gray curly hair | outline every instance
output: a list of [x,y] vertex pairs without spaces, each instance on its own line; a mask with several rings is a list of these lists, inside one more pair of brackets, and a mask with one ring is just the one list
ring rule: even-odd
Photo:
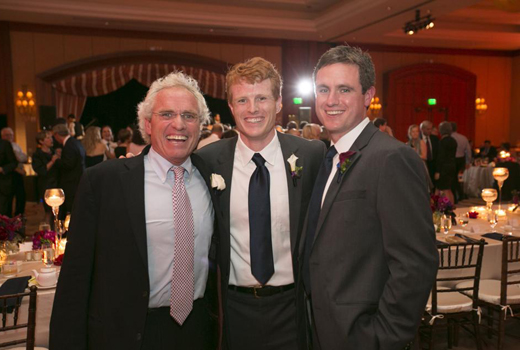
[[201,126],[205,123],[209,123],[210,119],[210,112],[196,80],[189,76],[181,72],[173,72],[163,77],[158,79],[152,83],[144,100],[138,104],[137,109],[139,130],[144,140],[148,143],[150,142],[150,137],[145,130],[145,120],[150,121],[152,117],[153,107],[155,103],[155,99],[158,92],[164,89],[178,87],[184,88],[194,95],[197,102],[199,113],[199,121]]

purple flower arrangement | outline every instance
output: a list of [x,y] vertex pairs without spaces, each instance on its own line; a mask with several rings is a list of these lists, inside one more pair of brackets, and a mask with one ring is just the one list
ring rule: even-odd
[[56,233],[53,231],[46,230],[48,231],[40,231],[36,232],[33,236],[33,250],[37,250],[40,249],[42,244],[52,244],[54,245],[56,241]]
[[21,215],[11,218],[0,214],[0,241],[11,241],[15,240],[16,236],[17,236],[19,231],[23,226]]

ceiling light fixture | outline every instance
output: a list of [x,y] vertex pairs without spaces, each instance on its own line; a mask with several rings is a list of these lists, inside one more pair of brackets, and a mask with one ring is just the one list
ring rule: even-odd
[[431,16],[429,13],[427,16],[421,17],[420,12],[420,10],[416,10],[416,15],[414,20],[407,22],[403,28],[405,34],[409,35],[413,35],[417,33],[419,30],[426,29],[430,29],[434,27],[434,18],[431,18]]

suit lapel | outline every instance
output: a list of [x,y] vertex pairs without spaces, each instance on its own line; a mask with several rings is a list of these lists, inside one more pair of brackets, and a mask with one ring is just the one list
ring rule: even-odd
[[223,224],[229,238],[230,226],[230,197],[232,182],[232,178],[235,150],[238,137],[235,137],[225,145],[218,156],[217,164],[214,172],[220,175],[224,178],[226,186],[225,190],[218,194],[218,201],[222,210]]
[[148,153],[150,146],[147,146],[139,156],[125,160],[126,171],[119,173],[126,205],[131,223],[132,231],[138,247],[141,259],[145,267],[148,268],[147,251],[146,221],[145,214],[145,199],[144,166],[144,155]]
[[[290,240],[293,253],[295,257],[298,248],[297,246],[298,236],[297,238],[300,211],[302,194],[302,183],[305,172],[305,155],[298,152],[298,147],[290,142],[290,138],[286,135],[278,133],[278,137],[280,142],[286,171],[286,175],[289,199],[290,225]],[[301,178],[296,179],[296,184],[295,186],[291,173],[290,165],[286,160],[293,154],[298,158],[296,164],[303,168]]]
[[[362,151],[370,141],[375,132],[380,131],[370,122],[363,130],[352,146],[350,150],[357,152],[350,159],[351,163],[338,182],[339,170],[332,180],[327,192],[319,217],[313,244],[316,240],[321,230],[322,225],[326,219],[329,212],[342,184],[346,181],[351,170],[362,156],[363,152]],[[333,164],[334,168],[338,164]]]

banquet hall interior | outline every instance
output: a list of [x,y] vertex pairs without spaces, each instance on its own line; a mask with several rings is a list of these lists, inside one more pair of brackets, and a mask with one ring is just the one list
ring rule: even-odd
[[[38,283],[33,271],[43,267],[39,233],[50,229],[67,232],[48,205],[44,208],[45,196],[38,184],[39,175],[34,166],[36,153],[44,147],[45,133],[59,122],[66,124],[87,149],[88,128],[106,148],[99,153],[89,146],[87,158],[112,161],[119,147],[125,155],[131,142],[142,143],[136,128],[136,106],[145,96],[152,82],[173,71],[182,71],[197,79],[214,121],[204,127],[202,138],[211,137],[213,128],[234,133],[235,123],[226,99],[226,72],[235,64],[257,56],[272,62],[283,78],[282,108],[275,118],[280,130],[300,137],[321,139],[329,145],[326,133],[316,115],[312,74],[319,57],[330,48],[346,43],[369,52],[376,69],[376,94],[366,111],[370,121],[385,119],[387,131],[398,140],[414,146],[410,131],[415,124],[423,137],[422,122],[430,122],[435,132],[443,121],[455,122],[457,133],[464,136],[469,148],[451,191],[451,207],[440,210],[432,201],[432,212],[438,242],[458,243],[456,235],[478,239],[486,232],[520,236],[520,210],[516,210],[520,189],[520,0],[157,0],[153,1],[131,0],[0,0],[0,127],[2,133],[25,157],[20,163],[7,213],[2,211],[2,228],[17,217],[22,223],[25,243],[10,252],[6,239],[2,238],[0,286],[10,277],[30,276],[29,285]],[[55,292],[55,282],[48,286],[40,285],[37,296],[36,346],[48,347],[50,315]],[[502,279],[502,242],[486,236],[481,279]],[[456,332],[455,349],[475,349],[475,337],[469,332],[449,325],[434,333],[435,348],[447,348]],[[509,315],[504,323],[503,349],[520,349],[520,321]],[[488,337],[485,317],[488,306],[478,305],[483,349],[497,349],[497,334]],[[426,316],[416,339],[426,347],[430,326],[444,321]],[[53,248],[54,259],[64,252],[66,239],[59,233]],[[318,125],[316,135],[307,137],[305,124]],[[495,226],[488,220],[490,207],[495,214]],[[520,291],[510,304],[520,305]],[[65,219],[67,214],[62,205],[59,219]],[[11,138],[4,135],[4,130],[12,130]],[[435,194],[433,173],[432,198]]]

